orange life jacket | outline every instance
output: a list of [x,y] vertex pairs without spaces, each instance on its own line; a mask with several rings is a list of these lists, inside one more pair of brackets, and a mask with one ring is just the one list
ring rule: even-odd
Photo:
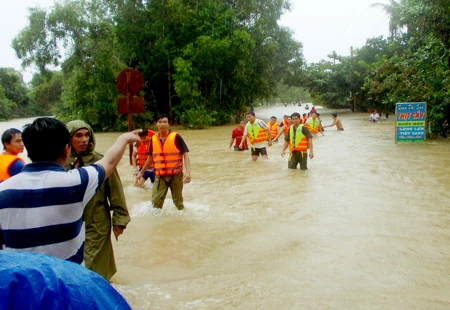
[[[143,142],[141,141],[140,145],[137,150],[137,164],[140,170],[141,169],[142,169],[149,155],[148,153],[149,151],[149,147],[151,142],[151,138],[149,141],[145,142]],[[152,165],[148,169],[153,168],[153,162]]]
[[311,118],[307,125],[307,126],[311,133],[317,133],[319,132],[320,124],[318,119],[315,119]]
[[290,150],[291,152],[296,151],[307,151],[308,147],[308,140],[304,134],[302,132],[302,127],[304,126],[299,125],[295,131],[295,129],[293,125],[291,125],[289,134],[290,142]]
[[[148,153],[149,151],[149,147],[151,142],[151,138],[148,142],[144,143],[141,141],[140,145],[137,150],[137,164],[140,170],[141,169],[142,169],[149,155]],[[153,130],[148,130],[148,136],[151,137],[156,134]],[[154,163],[152,162],[148,169],[153,169],[154,167]]]
[[171,132],[167,137],[163,145],[162,145],[160,140],[159,135],[154,135],[152,138],[153,159],[155,172],[155,176],[165,176],[176,175],[182,172],[183,167],[183,163],[181,151],[176,147],[175,142],[175,138],[177,133]]
[[271,138],[272,140],[276,138],[275,137],[278,135],[278,123],[274,123],[272,126],[269,121],[268,126],[270,130]]
[[16,155],[2,154],[0,154],[0,182],[2,182],[11,177],[11,175],[9,175],[8,171],[10,167],[16,160],[20,160],[24,165],[26,163],[23,159]]
[[302,117],[300,121],[302,123],[300,124],[305,124],[308,119],[308,116],[304,116],[306,117]]
[[258,142],[262,142],[266,141],[267,137],[265,128],[260,127],[259,123],[256,119],[253,124],[249,123],[247,125],[247,135],[251,144],[257,143]]
[[283,127],[284,125],[283,132],[286,134],[288,132],[289,128],[289,124],[287,120],[283,120]]

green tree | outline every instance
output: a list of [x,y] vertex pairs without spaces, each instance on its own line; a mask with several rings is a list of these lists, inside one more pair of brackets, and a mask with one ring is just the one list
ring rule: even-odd
[[53,72],[49,71],[45,76],[39,73],[35,73],[30,83],[31,85],[31,90],[29,94],[31,101],[32,111],[34,115],[49,115],[53,113],[53,110],[56,106],[61,104],[61,99],[63,80],[63,76],[62,72]]
[[403,26],[406,26],[403,20],[404,17],[402,12],[403,6],[406,1],[400,1],[390,0],[389,3],[375,3],[370,6],[375,7],[380,7],[385,13],[389,15],[390,20],[389,21],[389,30],[390,36],[394,36],[398,33],[400,33]]
[[284,80],[292,84],[299,83],[297,76],[303,62],[300,43],[294,41],[288,30],[278,26],[277,22],[283,11],[289,8],[287,1],[220,1],[216,0],[198,1],[177,0],[179,1],[140,2],[128,3],[128,9],[117,15],[118,36],[125,61],[131,66],[136,66],[142,73],[147,82],[146,101],[151,103],[151,108],[157,111],[169,113],[174,111],[181,121],[183,113],[201,104],[207,112],[215,115],[215,125],[230,121],[230,115],[238,113],[258,99],[273,96],[277,81]]
[[229,122],[231,115],[238,113],[255,101],[274,96],[278,82],[283,81],[289,85],[300,86],[303,61],[300,44],[293,39],[289,30],[279,26],[277,22],[283,12],[289,9],[289,1],[281,0],[256,1],[252,0],[229,1],[215,0],[195,1],[191,0],[133,1],[109,0],[71,0],[57,3],[48,13],[36,7],[30,10],[29,25],[13,40],[13,45],[24,66],[35,65],[43,72],[54,66],[61,66],[64,75],[62,100],[55,110],[59,117],[65,119],[82,118],[95,128],[103,130],[120,129],[124,127],[124,118],[116,113],[116,95],[114,80],[120,70],[126,66],[138,69],[144,77],[145,85],[142,94],[145,99],[148,116],[158,113],[171,113],[173,117],[181,121],[191,119],[182,116],[190,111],[189,115],[209,114],[215,117],[205,118],[205,125]]
[[4,88],[0,85],[0,120],[6,120],[10,119],[13,111],[17,106],[14,102],[10,100],[6,97]]
[[82,119],[89,123],[96,130],[126,129],[123,116],[117,114],[115,79],[120,70],[125,67],[118,56],[114,25],[110,17],[111,11],[107,1],[95,0],[91,1],[84,0],[80,1],[67,1],[58,3],[48,12],[38,8],[30,8],[29,24],[13,41],[13,45],[24,66],[36,65],[45,76],[49,66],[61,66],[63,74],[61,101],[52,109],[60,119],[66,121],[74,119]]
[[16,108],[10,111],[11,113],[8,118],[29,116],[29,106],[30,100],[28,96],[28,90],[23,80],[21,73],[11,68],[0,68],[0,86],[2,86],[5,98],[9,100],[14,103]]

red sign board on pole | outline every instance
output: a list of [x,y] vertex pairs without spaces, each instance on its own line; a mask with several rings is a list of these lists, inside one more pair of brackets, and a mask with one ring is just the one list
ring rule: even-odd
[[142,75],[137,70],[130,68],[121,71],[118,75],[116,81],[116,86],[120,93],[126,96],[129,94],[133,96],[137,95],[142,89],[144,83]]
[[[118,75],[116,81],[116,86],[120,93],[127,97],[118,98],[118,112],[122,114],[128,114],[128,131],[133,131],[132,120],[132,113],[144,113],[144,97],[137,97],[136,95],[142,90],[144,83],[142,75],[136,70],[131,68],[129,68],[121,71]],[[132,163],[131,159],[132,155],[132,147],[131,144],[129,148],[130,164]]]
[[[137,114],[144,113],[144,98],[142,97],[132,97],[131,112],[133,114]],[[128,112],[128,105],[127,98],[121,97],[122,98],[118,98],[118,112],[121,114],[127,114]]]

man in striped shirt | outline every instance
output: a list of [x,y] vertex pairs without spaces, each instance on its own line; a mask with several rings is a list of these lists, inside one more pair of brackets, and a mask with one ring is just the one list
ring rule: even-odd
[[81,264],[83,260],[83,251],[85,236],[83,217],[84,208],[101,184],[114,170],[121,158],[127,144],[137,142],[140,138],[136,135],[140,130],[123,134],[118,138],[102,159],[90,166],[68,171],[63,168],[70,154],[70,135],[65,124],[53,118],[37,118],[33,123],[24,126],[22,138],[32,163],[25,166],[23,171],[0,184],[0,243],[1,249],[40,253],[54,256]]

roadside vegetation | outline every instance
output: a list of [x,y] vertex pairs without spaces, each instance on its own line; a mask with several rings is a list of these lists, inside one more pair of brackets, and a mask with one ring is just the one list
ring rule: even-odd
[[140,71],[144,78],[145,84],[141,94],[145,99],[145,114],[134,115],[135,123],[145,126],[151,123],[158,113],[168,113],[173,121],[181,124],[188,128],[201,128],[228,123],[253,106],[271,104],[275,102],[286,103],[312,100],[315,104],[332,108],[349,108],[355,111],[379,110],[385,113],[393,113],[396,102],[426,101],[431,131],[445,136],[450,133],[450,7],[442,1],[392,0],[387,4],[373,4],[374,9],[382,10],[391,17],[389,37],[369,38],[363,47],[352,49],[350,55],[344,57],[331,50],[328,58],[316,63],[306,64],[302,52],[302,43],[294,40],[290,30],[277,25],[281,15],[291,7],[289,1],[216,0],[194,1],[187,0],[165,1],[68,0],[57,3],[47,11],[37,7],[29,9],[28,24],[13,41],[12,45],[24,66],[39,69],[27,86],[19,72],[9,68],[0,68],[0,119],[39,115],[55,115],[62,120],[83,119],[98,131],[126,130],[127,117],[117,113],[117,96],[115,78],[122,69],[132,67]]

